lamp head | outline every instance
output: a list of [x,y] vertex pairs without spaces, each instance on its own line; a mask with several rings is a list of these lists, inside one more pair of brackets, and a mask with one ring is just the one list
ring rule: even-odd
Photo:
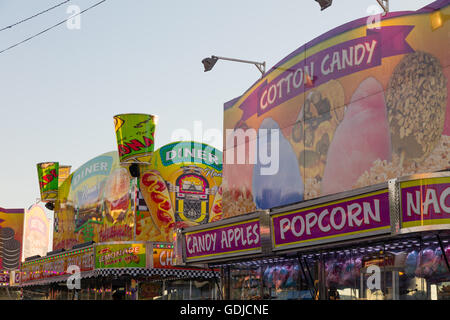
[[54,209],[54,203],[52,202],[47,202],[45,205],[45,207],[49,210],[53,211]]
[[203,59],[202,62],[204,66],[204,72],[210,71],[214,66],[218,59],[217,57],[211,56],[213,57]]
[[321,11],[327,8],[332,5],[332,0],[316,0],[314,1],[318,2],[321,8]]
[[131,176],[136,178],[140,176],[140,172],[139,165],[135,163],[134,163],[129,166],[129,171]]

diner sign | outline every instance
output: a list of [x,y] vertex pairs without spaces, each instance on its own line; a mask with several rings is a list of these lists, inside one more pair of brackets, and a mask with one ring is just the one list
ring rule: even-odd
[[400,183],[401,194],[402,228],[425,226],[426,225],[450,224],[450,177],[444,177],[440,178],[434,178],[414,180]]
[[186,261],[208,259],[224,255],[239,255],[259,252],[261,249],[260,224],[259,218],[231,224],[185,233]]
[[280,250],[289,247],[301,247],[320,243],[333,242],[353,238],[357,238],[377,234],[390,232],[390,227],[389,194],[387,188],[379,191],[342,199],[313,206],[271,215],[273,243],[274,250]]

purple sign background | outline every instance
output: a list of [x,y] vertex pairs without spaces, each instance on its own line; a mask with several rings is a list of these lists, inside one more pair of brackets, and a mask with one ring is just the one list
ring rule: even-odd
[[272,216],[272,220],[274,243],[275,247],[313,240],[319,240],[330,238],[335,241],[337,237],[346,236],[362,237],[366,233],[379,228],[386,228],[390,227],[389,195],[387,190],[381,193],[379,192],[372,193],[360,198],[322,206],[303,209],[299,211],[286,214],[281,214]]
[[239,223],[198,232],[186,233],[185,237],[186,259],[192,259],[214,255],[234,253],[249,250],[261,248],[260,227],[259,219],[250,221]]
[[[450,183],[444,183],[442,184],[436,184],[412,186],[401,189],[402,217],[402,222],[410,222],[423,220],[446,219],[450,219]],[[408,199],[408,193],[409,195],[409,202]]]
[[[351,40],[331,47],[319,52],[296,64],[268,83],[267,79],[246,98],[239,107],[243,111],[242,120],[245,121],[256,113],[260,115],[269,111],[284,102],[306,91],[314,86],[318,86],[331,80],[340,78],[344,76],[370,68],[381,65],[382,58],[413,52],[414,52],[405,39],[415,26],[386,26],[379,29],[368,29],[366,37]],[[351,48],[355,49],[354,56],[358,54],[358,45],[362,50],[362,59],[359,64],[352,62],[349,67],[344,67],[340,70],[323,74],[321,72],[321,68],[323,64],[329,67],[333,59],[333,53],[340,52],[344,49]],[[278,90],[285,92],[282,97],[274,98],[274,102],[269,104],[264,110],[261,109],[260,102],[270,96],[270,86],[278,86]],[[308,75],[311,76],[312,86],[305,84],[294,85],[295,79],[299,77],[296,72],[301,70],[307,70]],[[368,49],[372,50],[370,54],[364,54]],[[300,49],[305,50],[307,46],[304,46]],[[300,77],[304,77],[304,72],[302,72]],[[301,79],[296,81],[302,83]]]

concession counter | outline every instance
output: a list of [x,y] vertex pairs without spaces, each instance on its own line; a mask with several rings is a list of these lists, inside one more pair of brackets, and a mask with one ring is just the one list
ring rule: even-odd
[[224,299],[282,299],[401,300],[438,300],[450,298],[450,273],[449,269],[450,243],[450,171],[436,173],[420,174],[388,180],[388,182],[271,209],[270,212],[253,213],[223,220],[217,223],[179,230],[178,244],[182,249],[179,253],[184,264],[202,263],[221,268]]

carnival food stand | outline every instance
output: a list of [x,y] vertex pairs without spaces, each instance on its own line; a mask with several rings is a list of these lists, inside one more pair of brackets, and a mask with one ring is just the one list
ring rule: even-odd
[[122,290],[126,299],[136,300],[159,299],[168,300],[217,299],[216,279],[219,275],[218,271],[192,267],[190,268],[174,267],[173,243],[149,242],[120,242],[100,244],[96,246],[96,274],[102,277],[103,281],[108,283],[112,291]]
[[[173,232],[175,227],[202,224],[221,218],[221,152],[205,144],[188,141],[180,141],[166,145],[157,150],[153,151],[154,116],[143,114],[123,114],[114,117],[118,141],[118,151],[104,153],[88,161],[58,184],[50,182],[58,180],[59,162],[38,163],[38,174],[41,190],[41,198],[49,202],[55,211],[53,251],[42,257],[29,258],[24,264],[22,285],[29,296],[35,292],[48,299],[131,299],[217,299],[220,277],[218,270],[205,269],[200,266],[177,267],[173,258]],[[73,279],[79,279],[79,286],[74,288]]]
[[[210,239],[215,239],[215,245],[221,248],[220,243],[227,243],[219,237],[229,233],[217,225],[183,229],[180,238],[184,247],[183,258],[185,262],[195,261],[222,268],[225,297],[229,299],[336,299],[404,300],[417,299],[430,299],[434,300],[449,299],[450,277],[449,261],[450,255],[450,171],[441,173],[423,174],[395,179],[385,183],[276,208],[270,211],[270,228],[271,250],[250,252],[240,251],[229,256],[226,252],[211,252],[214,244]],[[219,223],[229,228],[238,224],[230,218]],[[254,213],[240,217],[241,221],[254,218]],[[236,235],[241,240],[240,232],[230,232],[230,236]],[[211,231],[219,232],[216,237]]]
[[22,252],[22,241],[24,233],[24,209],[7,209],[0,207],[0,299],[14,300],[20,297],[19,289],[18,285],[20,281],[20,276],[19,272]]
[[[437,0],[416,11],[391,12],[383,16],[361,18],[337,27],[306,43],[282,59],[241,95],[224,104],[223,220],[219,223],[226,224],[234,218],[247,216],[259,210],[268,210],[270,217],[271,249],[263,256],[234,258],[219,252],[215,255],[199,257],[195,261],[222,268],[225,298],[236,299],[448,299],[449,284],[448,253],[449,248],[448,191],[450,136],[450,50],[448,34],[449,1]],[[200,233],[211,226],[181,229],[184,262],[192,261],[187,240],[192,232]]]
[[[449,212],[447,196],[450,184],[449,172],[409,176],[392,180],[385,184],[307,202],[297,205],[274,209],[272,213],[273,251],[280,253],[294,252],[307,258],[305,264],[316,267],[317,273],[311,280],[318,284],[312,288],[314,292],[323,298],[330,298],[330,294],[337,292],[342,299],[448,299],[448,286],[450,279],[448,264],[450,250],[449,241]],[[369,281],[375,268],[380,273],[379,284],[374,287]]]
[[[176,241],[179,251],[177,249],[177,264],[181,265],[185,264],[190,265],[199,263],[203,264],[207,263],[212,268],[222,267],[222,298],[247,299],[253,296],[260,296],[261,293],[255,284],[261,279],[260,275],[254,270],[250,268],[248,272],[237,271],[233,266],[243,259],[248,259],[267,256],[270,252],[270,242],[269,216],[267,211],[260,211],[243,216],[226,219],[203,226],[197,226],[184,229],[179,229]],[[242,292],[236,286],[235,281],[245,283]]]
[[[97,286],[92,279],[95,275],[94,264],[94,248],[92,244],[91,245],[77,249],[65,251],[61,250],[54,252],[49,252],[45,257],[31,257],[22,263],[21,274],[21,283],[24,299],[34,299],[71,300],[76,298],[81,299],[91,299],[96,297],[96,292]],[[74,281],[78,278],[80,281],[78,291],[69,288],[68,283],[75,285]],[[72,269],[68,269],[72,266],[76,267]]]
[[[38,298],[56,300],[109,300],[117,298],[126,300],[151,299],[215,299],[217,295],[215,278],[219,277],[217,270],[174,267],[173,254],[173,245],[169,243],[143,242],[112,242],[91,245],[86,247],[43,257],[31,259],[23,263],[21,285],[23,289],[25,299],[33,299]],[[78,288],[75,279],[79,279]]]

